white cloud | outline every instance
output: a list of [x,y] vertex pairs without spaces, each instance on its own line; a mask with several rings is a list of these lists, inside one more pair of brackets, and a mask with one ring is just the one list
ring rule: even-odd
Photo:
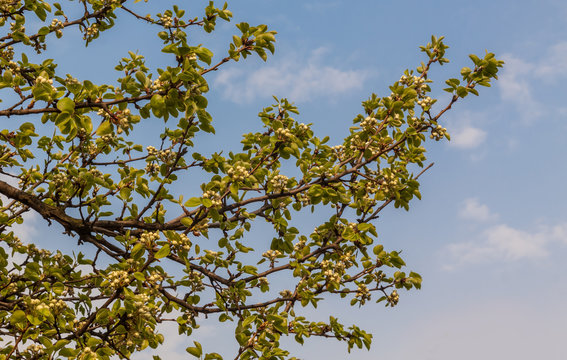
[[451,139],[448,146],[464,150],[475,149],[484,143],[487,137],[487,132],[478,127],[478,123],[486,123],[486,115],[480,112],[463,111],[457,116],[450,116],[446,123]]
[[447,247],[449,253],[456,263],[448,267],[449,270],[456,265],[473,264],[497,261],[513,261],[518,260],[543,258],[548,255],[547,244],[550,233],[550,229],[545,229],[538,232],[529,232],[516,229],[504,224],[500,224],[489,228],[483,232],[480,241],[470,241],[452,244]]
[[462,149],[470,149],[475,148],[479,146],[485,141],[486,137],[486,132],[478,128],[473,127],[468,125],[458,129],[450,132],[451,138],[449,145]]
[[488,207],[484,204],[480,204],[477,198],[468,198],[463,201],[462,207],[459,211],[459,216],[465,219],[468,219],[483,222],[494,220],[498,218],[498,214],[492,213]]
[[497,83],[499,87],[502,99],[514,103],[522,119],[526,122],[532,122],[534,119],[543,115],[543,107],[533,96],[532,92],[534,71],[537,67],[533,64],[527,62],[508,54],[503,56],[505,62],[505,66],[501,74]]
[[[478,231],[476,236],[467,240],[447,245],[444,250],[453,261],[444,267],[447,271],[461,265],[504,261],[508,262],[522,260],[534,260],[546,258],[550,253],[550,248],[553,243],[560,243],[567,244],[567,221],[553,225],[541,225],[534,229],[528,230],[518,229],[503,223],[499,223]],[[461,218],[483,223],[497,220],[499,215],[493,212],[485,205],[480,203],[477,198],[469,198],[464,200],[461,208],[458,213]]]
[[310,56],[307,60],[291,56],[274,64],[262,66],[252,71],[246,71],[241,68],[232,68],[222,71],[215,80],[216,86],[223,89],[223,95],[234,102],[249,102],[257,98],[268,98],[274,95],[281,97],[286,97],[293,101],[307,101],[318,97],[337,96],[355,90],[360,89],[368,74],[365,70],[347,70],[325,65],[322,61],[327,50],[322,47],[311,52]]
[[553,46],[548,50],[546,55],[539,65],[536,67],[535,74],[542,77],[547,80],[557,80],[558,77],[562,77],[567,76],[567,42],[562,42]]

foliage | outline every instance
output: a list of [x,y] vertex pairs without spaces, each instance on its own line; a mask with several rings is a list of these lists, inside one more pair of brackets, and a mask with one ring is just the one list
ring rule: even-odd
[[[293,336],[299,344],[312,335],[345,341],[348,347],[370,347],[371,335],[354,325],[346,326],[332,316],[328,322],[312,321],[302,315],[302,308],[314,307],[325,298],[338,295],[351,305],[364,305],[372,299],[391,307],[398,303],[400,289],[421,288],[421,278],[417,273],[401,271],[405,264],[398,251],[388,251],[375,242],[378,235],[373,222],[388,204],[407,209],[412,198],[420,196],[417,169],[424,166],[426,136],[436,140],[449,137],[438,120],[455,102],[494,80],[502,63],[489,52],[482,58],[471,55],[473,66],[462,70],[460,79],[447,80],[450,102],[433,113],[429,73],[432,66],[446,64],[444,38],[434,38],[422,50],[428,60],[414,71],[408,71],[390,87],[391,95],[380,97],[372,93],[341,145],[330,146],[327,138],[316,137],[309,125],[295,121],[296,107],[283,98],[258,113],[265,130],[243,135],[241,152],[200,154],[192,143],[200,133],[214,133],[211,116],[207,111],[207,75],[227,63],[255,54],[264,60],[274,51],[275,33],[265,25],[238,24],[226,57],[213,61],[213,52],[188,40],[187,31],[214,31],[217,21],[229,21],[232,15],[225,5],[219,8],[210,1],[202,17],[188,18],[178,6],[152,16],[138,15],[135,2],[120,0],[83,0],[58,3],[40,0],[1,0],[0,9],[1,40],[0,85],[6,104],[0,112],[5,119],[0,136],[0,193],[4,195],[0,215],[0,335],[4,344],[0,352],[1,359],[61,358],[86,359],[129,358],[134,352],[163,343],[158,324],[173,319],[188,338],[211,313],[221,322],[234,322],[239,359],[278,359],[292,356],[279,345],[281,336]],[[145,26],[153,26],[172,62],[152,73],[142,55],[129,52],[115,68],[120,74],[113,86],[57,73],[56,60],[44,58],[46,47],[69,32],[81,31],[85,46],[103,36],[123,17],[134,17]],[[54,253],[20,241],[11,227],[22,223],[25,212],[37,212],[54,230],[48,237],[56,237],[61,224],[68,240],[77,241],[83,252],[71,252],[71,245]],[[293,217],[321,208],[332,209],[333,215],[308,234],[293,227]],[[134,130],[150,118],[161,118],[168,126],[150,143],[140,144]],[[265,220],[275,231],[270,244],[246,241],[251,227]],[[186,349],[197,358],[220,359],[220,355],[207,351],[197,342]],[[205,174],[208,180],[197,189],[184,189],[178,181]],[[296,166],[295,177],[284,169]]]

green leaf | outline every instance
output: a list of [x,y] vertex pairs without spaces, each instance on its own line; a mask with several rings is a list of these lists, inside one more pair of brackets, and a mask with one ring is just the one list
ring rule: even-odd
[[57,104],[57,109],[64,113],[73,113],[75,108],[75,102],[69,98],[67,97],[63,97],[65,98],[60,99]]
[[38,34],[41,35],[46,35],[50,32],[50,28],[48,27],[43,27],[39,29]]
[[132,250],[131,253],[132,258],[137,259],[143,254],[145,249],[145,245],[144,244],[140,242],[141,243],[137,243]]
[[143,273],[139,272],[135,272],[133,275],[135,279],[136,279],[140,281],[145,281],[145,277]]
[[180,220],[181,224],[187,227],[189,227],[193,224],[193,220],[192,219],[188,217],[185,217]]
[[206,353],[204,360],[221,360],[223,359],[221,355],[217,353],[208,353],[207,355]]
[[200,198],[194,197],[192,198],[189,199],[189,200],[185,202],[184,206],[187,207],[193,207],[200,206],[202,203]]
[[154,257],[157,259],[159,259],[167,256],[170,252],[170,248],[169,244],[165,244],[159,251],[155,253]]
[[212,200],[207,198],[202,198],[204,199],[201,199],[202,204],[206,207],[207,207],[207,208],[212,206],[213,205]]
[[136,79],[142,84],[145,84],[146,80],[146,75],[141,71],[137,71],[135,74]]
[[10,319],[10,323],[13,325],[19,324],[23,324],[25,327],[25,323],[27,322],[26,314],[24,311],[20,310],[16,310],[12,315]]
[[65,288],[64,284],[60,282],[56,282],[52,287],[52,291],[57,295],[61,295],[63,292]]
[[107,320],[110,314],[110,310],[106,308],[103,308],[99,310],[96,315],[96,321],[99,322],[103,322]]
[[164,115],[166,105],[165,104],[165,99],[159,94],[154,94],[151,99],[150,101],[150,105],[151,109],[155,116],[160,117]]
[[362,231],[366,231],[372,229],[373,227],[373,225],[368,223],[361,223],[357,225],[358,230]]
[[131,189],[126,187],[125,187],[120,190],[120,196],[124,201],[128,201],[129,197],[130,197]]
[[103,136],[112,133],[113,129],[113,128],[112,124],[108,121],[103,121],[96,131],[96,134],[100,136]]
[[59,351],[59,355],[64,357],[68,357],[69,358],[74,357],[78,354],[80,350],[78,349],[64,348]]
[[198,58],[202,61],[209,65],[211,64],[211,62],[213,54],[209,49],[203,47],[199,47],[194,49],[194,51]]
[[190,347],[186,348],[186,351],[192,355],[198,358],[200,358],[202,354],[202,348],[201,344],[195,341],[194,340],[195,347]]

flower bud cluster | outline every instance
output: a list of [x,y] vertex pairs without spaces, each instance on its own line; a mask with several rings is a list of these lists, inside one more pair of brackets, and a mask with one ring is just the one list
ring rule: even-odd
[[195,271],[192,271],[189,275],[189,279],[191,283],[193,291],[198,292],[204,290],[205,288],[202,281],[203,277],[204,276]]
[[303,133],[308,131],[310,129],[309,125],[303,124],[305,123],[300,123],[299,125],[298,123],[299,132]]
[[110,282],[109,286],[114,289],[117,289],[123,286],[128,284],[129,280],[129,277],[128,272],[121,270],[117,270],[115,271],[111,271],[108,275],[108,279]]
[[262,254],[263,257],[265,257],[272,262],[274,262],[276,258],[277,258],[282,255],[281,251],[277,250],[272,250],[270,249]]
[[104,177],[102,172],[96,168],[91,168],[87,171],[95,178],[102,178]]
[[144,232],[140,237],[140,241],[148,248],[153,248],[154,244],[156,240],[160,239],[160,233],[156,231],[157,232]]
[[162,26],[168,28],[172,27],[173,23],[171,16],[165,15],[164,15],[160,17],[160,22],[161,20]]
[[219,252],[210,250],[205,250],[205,253],[209,256],[214,257],[212,258],[217,258],[219,256]]
[[147,305],[149,303],[150,297],[148,294],[138,294],[134,297],[132,305],[135,307],[135,312],[128,313],[128,317],[133,317],[137,315],[138,316],[144,319],[151,319],[156,311],[154,307],[151,307]]
[[[28,255],[33,257],[36,256],[43,258],[48,258],[52,256],[52,255],[51,251],[44,249],[39,249],[35,244],[23,245],[23,244],[20,239],[16,238],[15,238],[12,242],[10,246],[15,249],[16,248],[20,246],[22,246],[26,248],[25,250]],[[42,278],[46,276],[45,274],[42,274],[41,277]]]
[[291,131],[289,129],[285,128],[277,128],[279,129],[275,130],[275,133],[279,140],[287,140],[293,137],[293,135]]
[[18,3],[12,0],[0,0],[0,11],[7,12],[9,12],[11,7],[12,7]]
[[36,78],[36,85],[43,84],[45,84],[50,85],[53,90],[55,90],[55,88],[53,85],[53,79],[47,78],[42,75],[41,75]]
[[115,143],[117,139],[115,135],[116,134],[111,133],[109,134],[107,134],[100,137],[101,142],[105,144],[115,144]]
[[121,0],[103,0],[105,6],[110,6],[115,4],[118,5],[121,3]]
[[[1,57],[6,60],[12,60],[14,56],[14,50],[13,46],[7,46],[7,47],[1,50],[0,51],[0,57]],[[1,8],[1,4],[0,6]],[[14,62],[13,64],[15,64]]]
[[99,24],[95,23],[86,28],[85,30],[85,34],[83,37],[83,39],[88,40],[86,39],[91,39],[97,35],[98,35],[99,32],[98,25]]
[[423,77],[417,76],[410,76],[402,75],[399,81],[401,84],[409,86],[411,85],[415,85],[415,89],[419,92],[421,90],[425,90],[426,85],[426,81]]
[[17,24],[16,22],[11,22],[10,24],[10,28],[12,31],[16,31],[25,32],[26,27],[22,25],[22,23]]
[[367,145],[365,141],[364,141],[360,138],[359,134],[355,134],[355,135],[351,137],[350,141],[349,148],[351,151],[355,151],[364,149],[366,145]]
[[159,78],[155,80],[154,80],[151,86],[151,90],[156,91],[161,89],[168,83],[164,81],[163,81]]
[[363,206],[367,208],[375,205],[376,203],[376,198],[372,195],[378,191],[376,190],[378,190],[376,186],[372,184],[369,187],[367,183],[366,190],[360,200]]
[[32,311],[35,311],[40,312],[46,309],[47,309],[51,308],[46,304],[42,302],[38,299],[30,299],[29,302],[29,306]]
[[295,244],[294,245],[294,251],[297,252],[302,250],[306,245],[306,238],[302,238]]
[[[9,61],[8,63],[8,67],[17,72],[19,72],[21,69],[19,65],[15,62],[13,61]],[[13,57],[13,52],[12,55]]]
[[63,28],[63,24],[61,20],[55,18],[51,21],[50,28],[53,30],[55,30]]
[[230,167],[227,171],[227,175],[232,178],[233,181],[242,181],[246,179],[249,175],[249,173],[245,166],[237,165],[236,166]]
[[131,115],[131,111],[127,108],[123,110],[115,110],[111,116],[103,109],[98,110],[97,114],[102,116],[106,119],[111,119],[111,121],[117,125],[117,132],[118,134],[122,133],[124,129],[129,129],[131,126],[129,119]]
[[258,286],[269,286],[269,282],[267,278],[268,277],[261,277],[259,278],[258,279]]
[[360,124],[361,126],[364,130],[365,131],[369,132],[375,129],[378,123],[377,119],[373,117],[369,116],[367,116]]
[[68,74],[66,79],[65,80],[65,84],[68,85],[80,84],[80,82],[75,78]]
[[327,260],[323,260],[321,263],[321,267],[323,270],[323,274],[327,279],[327,281],[332,282],[340,282],[342,273],[344,275],[345,268],[345,264],[341,261],[334,262]]
[[380,189],[387,195],[388,195],[392,194],[390,193],[396,190],[399,183],[397,176],[394,173],[386,172],[383,175]]
[[66,184],[69,178],[67,175],[68,174],[61,173],[57,173],[53,175],[52,174],[52,178],[51,183],[57,188],[59,188]]
[[368,301],[371,297],[370,292],[366,285],[363,283],[359,283],[356,292],[355,297],[360,299],[361,304],[364,304],[367,299]]
[[331,269],[330,269],[323,271],[323,274],[329,282],[340,282],[341,278],[341,275],[337,272]]
[[177,248],[187,251],[189,251],[191,248],[192,243],[191,242],[186,234],[182,233],[179,234],[180,239],[175,238],[170,240],[172,245]]
[[[43,355],[45,351],[43,346],[39,344],[31,344],[26,348],[26,352],[34,354],[36,357],[32,357],[35,358],[39,355]],[[1,8],[1,4],[0,6]]]
[[222,205],[222,201],[220,196],[216,191],[210,190],[208,190],[204,192],[202,196],[204,198],[210,199],[213,207],[219,207]]
[[151,284],[154,285],[156,285],[164,280],[164,276],[161,273],[157,272],[152,272],[149,277],[148,276],[146,280]]
[[310,204],[310,199],[308,195],[306,193],[302,192],[303,193],[298,193],[296,196],[296,200],[301,203],[302,206],[306,206]]
[[[154,175],[158,173],[160,169],[159,165],[153,162],[149,162],[151,163],[147,163],[145,169],[146,173],[151,174],[149,175]],[[148,153],[148,156],[154,156],[158,157],[159,156],[161,151],[152,146],[148,146],[146,149]]]
[[316,175],[325,176],[329,174],[325,172],[325,167],[323,166],[315,165],[310,168],[312,174]]
[[279,293],[281,297],[285,298],[289,298],[293,296],[293,292],[291,290],[285,289],[287,290],[284,290],[280,292]]
[[[140,334],[138,331],[132,330],[126,335],[128,336],[126,342],[125,341],[126,346],[131,347],[135,345],[135,341],[140,339]],[[137,349],[140,346],[136,346]]]
[[157,154],[157,156],[162,162],[167,163],[171,162],[175,159],[176,155],[176,153],[170,149],[165,149],[167,150],[160,150]]
[[158,173],[160,169],[160,167],[158,164],[151,162],[153,163],[148,163],[145,168],[146,173],[151,174],[149,175],[154,175]]
[[353,264],[354,257],[352,252],[351,251],[347,251],[349,252],[344,253],[340,256],[340,260],[344,266],[344,268],[350,268]]
[[269,183],[275,193],[287,191],[288,189],[287,187],[288,177],[284,175],[278,174],[271,179]]
[[51,299],[48,305],[52,312],[57,313],[61,312],[63,309],[67,308],[67,305],[63,300],[59,299]]
[[98,355],[89,347],[88,346],[83,348],[81,353],[78,358],[79,360],[88,359],[98,359]]
[[425,110],[429,109],[433,103],[433,99],[431,97],[427,96],[427,97],[417,101],[417,104],[423,108]]
[[437,125],[436,127],[432,129],[430,136],[431,139],[439,140],[446,136],[447,134],[447,129],[441,126],[442,125]]
[[390,296],[388,296],[388,300],[389,302],[392,306],[397,304],[399,301],[399,295],[396,290],[393,290]]
[[345,148],[344,145],[340,144],[341,145],[336,145],[330,148],[334,151],[337,155],[339,158],[343,155],[344,155]]

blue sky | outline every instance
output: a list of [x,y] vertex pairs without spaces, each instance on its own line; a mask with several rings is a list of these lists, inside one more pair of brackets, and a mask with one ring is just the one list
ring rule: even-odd
[[[431,143],[428,158],[436,165],[422,177],[422,202],[414,202],[409,212],[389,208],[377,223],[381,241],[391,250],[402,249],[409,267],[424,276],[423,290],[403,293],[399,305],[392,309],[376,304],[351,309],[332,301],[319,307],[321,319],[333,313],[348,323],[356,323],[374,334],[372,350],[352,352],[355,359],[432,360],[506,359],[567,359],[563,336],[567,333],[567,226],[565,141],[567,110],[567,3],[561,0],[443,1],[271,1],[248,0],[228,2],[235,18],[212,36],[195,34],[193,42],[208,45],[220,59],[237,22],[264,23],[278,32],[275,54],[265,63],[256,59],[228,65],[209,78],[212,90],[208,96],[218,135],[202,139],[203,152],[217,150],[220,143],[228,149],[238,148],[239,134],[259,129],[258,111],[272,103],[271,95],[288,98],[300,108],[299,121],[312,124],[318,136],[329,135],[336,143],[345,135],[354,118],[361,110],[360,103],[373,92],[386,96],[387,86],[397,80],[405,68],[414,68],[423,60],[417,47],[426,43],[432,35],[445,36],[451,63],[430,75],[437,83],[433,93],[446,100],[441,90],[444,79],[458,75],[460,68],[469,65],[468,54],[489,51],[507,62],[498,82],[491,88],[482,88],[478,98],[467,98],[453,108],[443,120],[453,139],[450,143]],[[150,28],[142,36],[127,24],[105,34],[86,51],[77,52],[70,33],[66,42],[58,41],[52,55],[73,60],[60,62],[62,71],[92,80],[95,71],[100,82],[114,78],[113,66],[131,49],[147,56],[149,65],[157,67],[164,58]],[[306,359],[346,359],[346,345],[329,341],[313,340],[302,347],[294,346],[294,355]],[[229,352],[233,344],[231,332],[209,321],[197,335],[209,351]],[[166,328],[168,347],[159,349],[167,360],[188,358],[183,349],[191,344],[175,337],[175,329]],[[139,7],[154,7],[174,1],[152,1]]]

